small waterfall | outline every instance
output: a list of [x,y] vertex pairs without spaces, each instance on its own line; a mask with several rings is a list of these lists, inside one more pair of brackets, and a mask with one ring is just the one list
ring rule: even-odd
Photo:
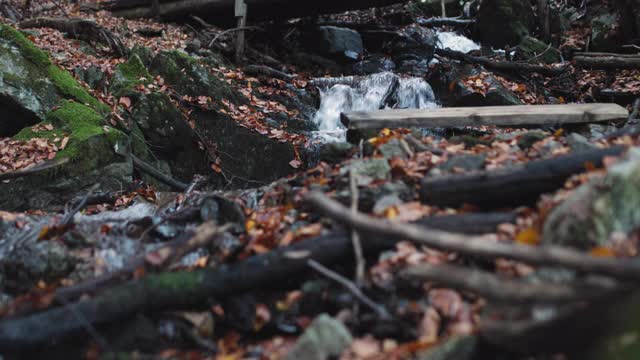
[[438,42],[438,47],[444,49],[449,49],[460,52],[467,53],[474,50],[478,50],[482,47],[468,38],[455,32],[438,32],[437,36]]
[[393,103],[398,108],[428,109],[437,107],[434,94],[430,86],[423,78],[402,78],[390,72],[385,72],[366,76],[320,79],[313,80],[313,84],[319,87],[321,98],[321,104],[313,119],[320,129],[314,136],[324,142],[345,141],[346,130],[340,122],[340,113],[356,111],[372,111],[387,107],[388,103]]

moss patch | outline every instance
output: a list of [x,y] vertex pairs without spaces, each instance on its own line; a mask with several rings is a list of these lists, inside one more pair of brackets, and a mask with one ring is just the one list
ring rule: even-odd
[[52,64],[46,53],[38,48],[21,33],[10,26],[0,24],[0,37],[12,41],[21,51],[24,57],[38,66],[44,68],[48,67]]
[[138,85],[147,83],[151,81],[152,77],[143,63],[139,56],[134,54],[130,57],[128,61],[117,66],[112,79],[112,85],[110,89],[114,96],[119,97],[126,96],[133,92]]

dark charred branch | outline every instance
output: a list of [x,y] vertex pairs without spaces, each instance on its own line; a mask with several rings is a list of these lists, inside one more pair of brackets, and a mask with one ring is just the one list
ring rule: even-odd
[[435,54],[452,59],[469,63],[482,65],[488,69],[505,72],[516,73],[538,73],[547,76],[558,76],[567,71],[568,67],[549,67],[538,65],[534,65],[526,63],[521,63],[506,61],[493,60],[485,57],[468,55],[464,53],[447,49],[436,49]]
[[592,69],[613,70],[622,69],[636,69],[640,68],[640,56],[634,57],[608,56],[577,56],[573,58],[577,66]]
[[140,171],[147,174],[169,186],[176,190],[183,191],[187,189],[189,185],[171,177],[163,173],[151,165],[133,155],[131,155],[134,167]]
[[447,207],[457,207],[466,203],[471,204],[487,209],[491,209],[534,204],[541,194],[551,192],[561,188],[569,177],[586,171],[592,167],[600,167],[604,158],[608,156],[618,156],[625,151],[626,147],[613,147],[611,148],[594,150],[586,153],[572,154],[555,158],[530,162],[524,165],[497,170],[475,172],[464,174],[443,176],[434,178],[425,178],[422,183],[421,192],[421,199],[424,203]]

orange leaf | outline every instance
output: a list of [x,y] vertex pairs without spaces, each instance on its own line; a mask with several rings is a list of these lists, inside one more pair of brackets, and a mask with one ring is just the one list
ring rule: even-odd
[[600,257],[615,257],[615,254],[611,248],[600,246],[599,247],[595,247],[590,250],[590,254],[593,256]]
[[532,245],[530,246],[537,245],[540,241],[540,235],[537,229],[532,228],[528,228],[519,232],[516,236],[515,241],[520,244],[527,245]]

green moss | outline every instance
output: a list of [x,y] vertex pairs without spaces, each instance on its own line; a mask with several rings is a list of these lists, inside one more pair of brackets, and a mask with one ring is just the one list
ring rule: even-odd
[[126,96],[134,91],[135,87],[141,84],[145,84],[151,81],[152,77],[143,63],[139,56],[134,54],[130,57],[128,61],[117,66],[112,81],[111,92],[117,97]]
[[107,114],[110,110],[108,106],[100,102],[92,96],[66,71],[61,69],[54,65],[52,65],[46,70],[51,80],[61,93],[67,97],[89,105],[97,111],[103,114]]
[[30,61],[40,67],[45,68],[52,64],[46,53],[39,49],[19,31],[8,25],[0,24],[0,38],[4,38],[10,40],[18,46],[24,56]]

